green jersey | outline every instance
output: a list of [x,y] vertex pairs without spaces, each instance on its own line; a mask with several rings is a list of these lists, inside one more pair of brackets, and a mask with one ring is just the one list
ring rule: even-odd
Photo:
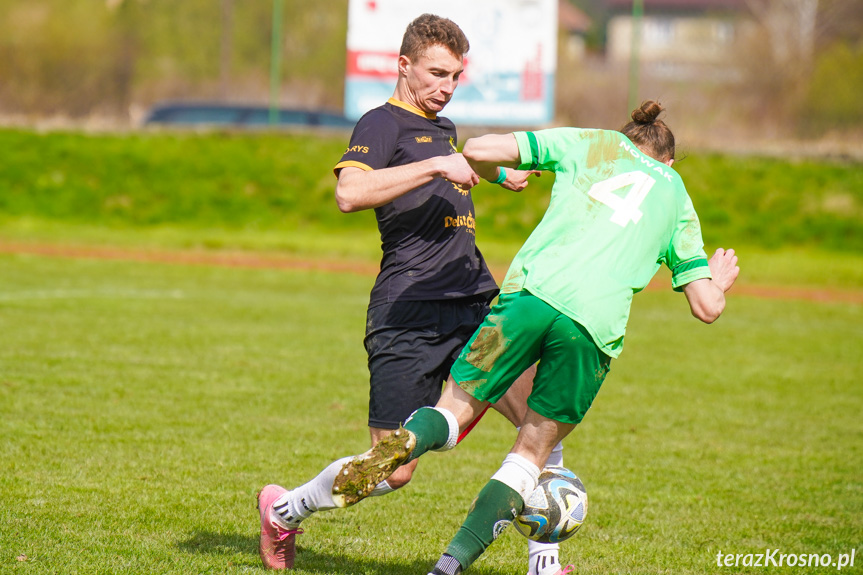
[[643,290],[664,262],[672,271],[672,287],[677,290],[693,280],[711,277],[697,216],[680,176],[668,166],[645,155],[623,134],[613,131],[566,128],[557,128],[540,131],[515,133],[521,160],[520,169],[540,169],[554,172],[556,177],[549,206],[542,220],[515,257],[501,288],[503,294],[527,290],[584,327],[602,351],[613,358],[621,353],[633,294]]

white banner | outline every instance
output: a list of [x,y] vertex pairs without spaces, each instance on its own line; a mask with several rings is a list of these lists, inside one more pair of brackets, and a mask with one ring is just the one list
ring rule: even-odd
[[345,115],[356,120],[368,110],[381,105],[392,95],[397,78],[397,61],[402,37],[407,26],[415,17],[427,12],[448,18],[459,24],[472,46],[465,60],[465,69],[453,98],[442,114],[460,125],[505,126],[537,126],[551,122],[554,114],[554,83],[557,57],[557,0],[369,0],[350,0],[347,42],[347,69],[345,99]]

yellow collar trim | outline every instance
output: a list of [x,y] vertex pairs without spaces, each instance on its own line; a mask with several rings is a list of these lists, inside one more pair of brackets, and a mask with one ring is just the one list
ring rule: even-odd
[[403,109],[415,114],[432,120],[436,119],[436,114],[432,113],[427,113],[409,104],[396,99],[392,97],[388,99],[388,103],[395,106]]

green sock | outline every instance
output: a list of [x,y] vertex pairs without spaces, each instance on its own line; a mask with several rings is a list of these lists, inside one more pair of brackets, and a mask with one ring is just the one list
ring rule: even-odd
[[467,517],[445,552],[456,558],[464,569],[471,565],[491,544],[503,530],[517,515],[523,509],[524,501],[520,494],[502,482],[492,478],[481,491],[471,507]]
[[416,445],[413,450],[409,461],[417,458],[428,451],[445,446],[449,435],[449,426],[443,414],[432,408],[423,407],[416,411],[406,423],[404,427],[416,436]]

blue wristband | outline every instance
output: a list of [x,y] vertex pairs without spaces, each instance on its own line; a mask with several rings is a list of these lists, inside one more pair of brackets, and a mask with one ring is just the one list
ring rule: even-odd
[[492,183],[499,184],[500,184],[506,180],[506,172],[504,167],[499,167],[499,173],[498,178]]

